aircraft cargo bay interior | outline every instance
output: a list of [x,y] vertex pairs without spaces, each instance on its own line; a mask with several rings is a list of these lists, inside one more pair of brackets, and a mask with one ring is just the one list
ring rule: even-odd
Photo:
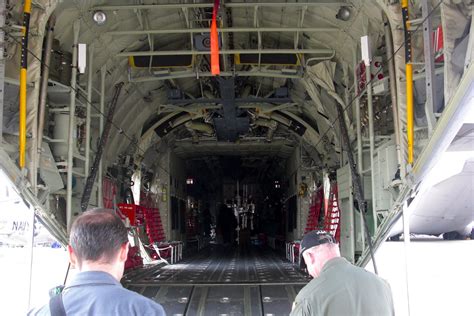
[[379,275],[391,285],[396,315],[427,315],[470,314],[474,255],[474,48],[473,3],[469,0],[344,0],[340,1],[154,0],[115,1],[101,0],[0,0],[0,42],[4,52],[0,59],[0,245],[1,279],[11,286],[0,288],[0,297],[6,298],[5,315],[23,315],[33,308],[48,303],[50,288],[68,283],[79,271],[68,260],[69,233],[78,216],[94,208],[109,209],[120,217],[127,230],[129,245],[121,285],[162,305],[167,315],[289,315],[299,292],[312,278],[302,255],[303,235],[320,230],[333,237],[342,257],[350,263]]

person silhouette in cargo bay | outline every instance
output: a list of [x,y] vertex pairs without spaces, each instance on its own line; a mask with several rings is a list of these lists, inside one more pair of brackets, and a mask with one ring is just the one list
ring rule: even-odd
[[360,267],[356,267],[340,256],[339,247],[332,235],[324,231],[313,231],[306,234],[301,241],[300,250],[300,263],[302,268],[307,267],[307,271],[314,279],[307,284],[298,294],[293,304],[291,315],[338,315],[354,315],[375,316],[394,315],[394,309],[392,295],[389,284],[384,280]]
[[36,311],[31,311],[28,315],[165,315],[164,309],[156,302],[122,287],[119,281],[123,275],[125,262],[127,258],[129,246],[127,230],[122,221],[112,210],[100,209],[93,209],[82,214],[76,219],[71,228],[70,237],[70,243],[67,248],[71,264],[80,271],[65,287],[62,293],[53,297],[48,304]]

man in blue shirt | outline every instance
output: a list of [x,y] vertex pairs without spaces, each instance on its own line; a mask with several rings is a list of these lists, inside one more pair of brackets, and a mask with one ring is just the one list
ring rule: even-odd
[[40,309],[31,311],[28,315],[166,315],[161,305],[139,294],[123,288],[119,281],[122,277],[129,247],[127,231],[121,219],[110,210],[100,209],[94,209],[81,214],[72,225],[70,236],[70,243],[67,247],[71,264],[77,268],[79,272],[70,283],[66,285],[61,295],[62,301],[58,299],[54,304],[54,298]]

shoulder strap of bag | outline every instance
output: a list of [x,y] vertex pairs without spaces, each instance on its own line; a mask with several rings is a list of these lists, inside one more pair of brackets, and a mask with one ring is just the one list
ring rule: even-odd
[[63,297],[62,293],[59,294],[54,296],[50,299],[49,304],[50,312],[51,316],[66,316],[66,314],[63,302]]

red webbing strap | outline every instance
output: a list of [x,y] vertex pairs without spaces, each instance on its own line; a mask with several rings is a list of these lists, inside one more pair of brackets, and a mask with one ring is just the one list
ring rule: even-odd
[[217,28],[217,14],[220,0],[214,0],[213,14],[210,34],[211,36],[211,71],[212,75],[219,75],[220,73],[219,56],[219,42]]

